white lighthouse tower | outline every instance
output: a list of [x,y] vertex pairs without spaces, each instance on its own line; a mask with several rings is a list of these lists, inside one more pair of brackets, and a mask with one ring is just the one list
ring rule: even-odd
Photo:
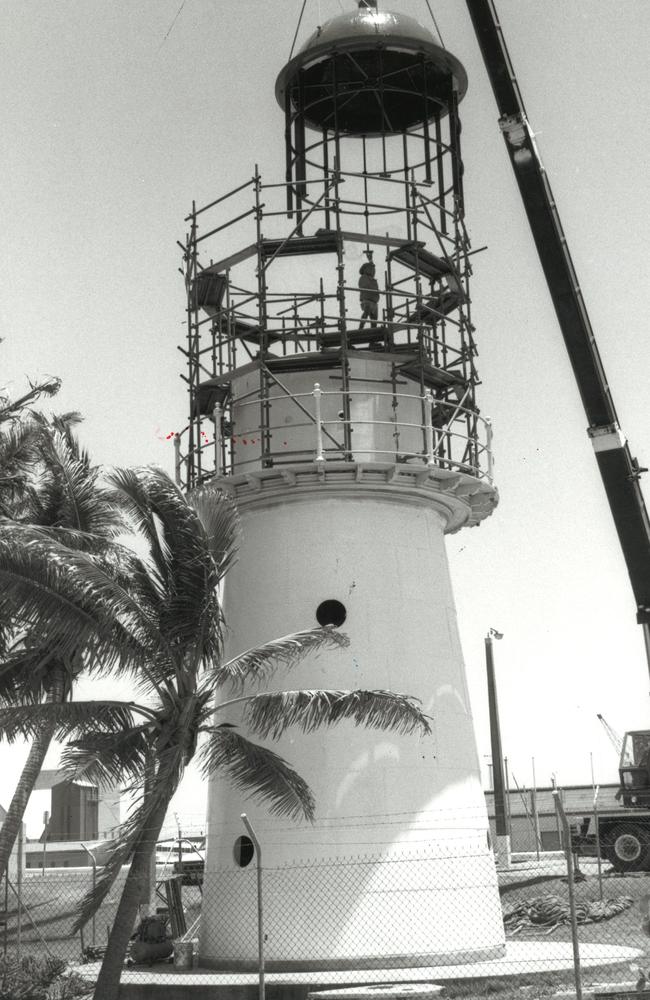
[[349,649],[329,651],[274,679],[273,688],[385,689],[417,696],[433,720],[431,736],[403,736],[354,727],[349,721],[314,734],[286,736],[272,748],[296,767],[314,791],[318,810],[313,826],[275,818],[219,780],[210,783],[208,841],[200,947],[201,964],[234,971],[256,967],[256,856],[239,817],[246,810],[262,845],[267,968],[284,971],[411,967],[475,961],[503,954],[504,932],[444,540],[445,534],[481,522],[497,503],[491,474],[490,429],[477,410],[474,329],[470,318],[469,247],[464,220],[458,105],[467,86],[463,65],[412,18],[378,9],[374,0],[363,0],[358,9],[324,23],[280,73],[275,91],[285,116],[286,176],[268,179],[257,167],[252,181],[191,214],[186,250],[190,427],[178,468],[189,486],[208,482],[232,495],[240,511],[244,534],[238,562],[228,577],[224,599],[230,655],[280,635],[322,624],[333,624],[349,635]]

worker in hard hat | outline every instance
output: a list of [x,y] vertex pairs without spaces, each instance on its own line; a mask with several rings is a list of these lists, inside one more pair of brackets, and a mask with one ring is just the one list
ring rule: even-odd
[[378,316],[378,305],[380,296],[377,281],[375,277],[376,269],[373,261],[368,261],[362,265],[360,269],[359,286],[360,294],[361,316],[362,317],[359,329],[363,329],[366,319],[370,319],[372,327],[375,327]]

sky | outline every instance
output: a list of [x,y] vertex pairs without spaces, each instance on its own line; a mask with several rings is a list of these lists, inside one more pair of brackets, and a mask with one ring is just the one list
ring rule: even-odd
[[[267,178],[283,179],[283,119],[274,97],[274,79],[288,57],[303,0],[0,0],[0,91],[3,95],[3,141],[0,148],[2,240],[0,383],[18,395],[29,378],[55,373],[64,381],[55,408],[83,412],[82,439],[98,464],[173,466],[170,433],[185,426],[187,406],[180,352],[186,318],[179,248],[192,200],[204,205],[250,177],[257,162]],[[464,2],[430,0],[445,44],[466,66],[470,88],[461,106],[467,225],[473,246],[489,248],[475,257],[472,302],[482,384],[476,394],[483,414],[492,417],[499,506],[490,520],[447,541],[481,759],[490,752],[483,638],[491,626],[505,635],[495,646],[503,746],[517,784],[531,786],[533,756],[538,784],[588,782],[617,780],[617,757],[595,716],[600,711],[617,731],[648,726],[648,671],[632,593],[588,437],[586,421],[498,126],[497,111]],[[650,278],[647,109],[650,5],[644,0],[496,0],[501,23],[558,207],[624,431],[642,465],[650,465],[649,342],[647,332]],[[330,16],[355,7],[353,0],[307,0],[299,41]],[[194,826],[202,824],[200,781],[190,774],[175,806]],[[0,801],[7,802],[25,752],[2,747]],[[426,0],[394,0],[385,6],[409,14],[433,29]]]

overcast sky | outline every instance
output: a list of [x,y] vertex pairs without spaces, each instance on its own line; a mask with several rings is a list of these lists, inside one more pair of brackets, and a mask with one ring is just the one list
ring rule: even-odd
[[[172,444],[164,437],[186,423],[187,399],[181,379],[185,300],[177,246],[191,202],[209,202],[250,176],[257,161],[267,179],[282,179],[283,118],[274,98],[274,79],[288,56],[302,0],[184,0],[141,0],[0,0],[0,78],[4,123],[1,147],[2,251],[0,381],[18,394],[29,377],[50,373],[64,379],[57,407],[84,413],[83,440],[99,464],[159,464],[172,471]],[[445,43],[469,71],[469,91],[462,105],[467,224],[474,247],[490,247],[475,258],[472,317],[478,332],[481,411],[493,418],[499,507],[489,522],[450,538],[448,546],[481,755],[490,753],[482,639],[491,625],[505,634],[495,648],[504,746],[518,784],[530,784],[530,758],[536,758],[538,783],[588,781],[592,752],[598,781],[616,781],[616,757],[595,717],[600,710],[618,730],[648,726],[648,674],[632,594],[586,430],[586,422],[497,124],[497,112],[464,3],[459,0],[430,0]],[[649,142],[646,128],[650,5],[644,0],[496,0],[533,129],[552,184],[624,430],[642,465],[650,465],[650,402],[648,396]],[[301,37],[327,18],[356,5],[352,0],[308,0]],[[0,800],[7,803],[21,755],[5,749]],[[433,28],[425,0],[395,0],[389,5]],[[190,780],[179,806],[200,822],[196,782]]]

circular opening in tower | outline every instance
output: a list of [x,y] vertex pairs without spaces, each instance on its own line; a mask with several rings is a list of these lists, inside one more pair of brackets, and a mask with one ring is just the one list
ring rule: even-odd
[[241,868],[248,866],[252,860],[254,855],[254,846],[252,841],[248,836],[242,835],[235,841],[234,850],[234,856],[236,864]]
[[322,602],[318,607],[316,611],[316,616],[318,623],[322,626],[332,625],[338,627],[342,625],[346,619],[347,615],[347,611],[344,605],[339,601],[334,599],[330,599]]

